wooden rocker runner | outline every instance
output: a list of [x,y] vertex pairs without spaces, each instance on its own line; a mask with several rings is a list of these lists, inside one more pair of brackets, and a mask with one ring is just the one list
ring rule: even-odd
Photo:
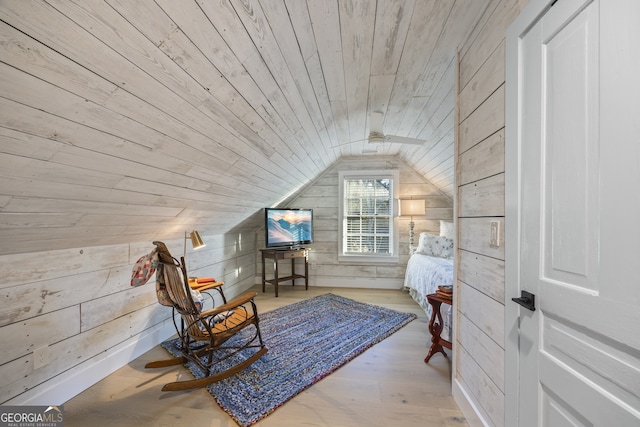
[[[192,290],[189,284],[184,258],[179,262],[171,256],[163,242],[154,242],[158,248],[159,262],[156,272],[157,279],[163,281],[174,309],[180,315],[181,321],[179,325],[174,315],[174,323],[180,342],[181,355],[169,359],[149,362],[144,368],[159,368],[193,362],[206,376],[202,378],[168,383],[163,386],[162,391],[176,391],[204,387],[234,375],[252,364],[267,352],[260,331],[257,310],[254,300],[256,292],[249,292],[222,305],[202,312],[192,297]],[[252,356],[219,372],[214,372],[215,367],[245,349],[256,349]],[[227,345],[228,340],[246,327],[253,327],[252,333],[240,342]]]

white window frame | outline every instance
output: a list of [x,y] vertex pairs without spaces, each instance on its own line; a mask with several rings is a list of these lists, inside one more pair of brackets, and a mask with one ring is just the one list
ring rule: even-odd
[[[338,261],[348,263],[395,263],[399,262],[399,247],[397,209],[397,205],[396,201],[399,188],[399,170],[362,170],[358,171],[339,171],[339,185],[338,240]],[[389,254],[366,254],[362,253],[358,254],[344,252],[345,223],[344,184],[346,178],[384,179],[388,179],[392,180],[390,200],[392,208],[390,226]]]

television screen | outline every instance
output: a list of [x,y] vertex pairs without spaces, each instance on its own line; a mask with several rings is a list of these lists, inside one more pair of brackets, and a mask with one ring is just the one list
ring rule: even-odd
[[295,209],[265,208],[265,228],[266,236],[265,243],[267,248],[280,247],[293,247],[311,243],[313,242],[313,209]]

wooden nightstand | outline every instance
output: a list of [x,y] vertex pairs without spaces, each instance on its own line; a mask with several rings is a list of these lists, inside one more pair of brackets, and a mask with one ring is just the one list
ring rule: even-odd
[[443,319],[440,310],[442,303],[452,305],[452,299],[448,298],[444,298],[436,294],[430,294],[426,296],[429,303],[432,307],[431,317],[429,323],[429,330],[432,336],[432,343],[424,362],[428,363],[431,357],[440,351],[445,357],[448,357],[444,349],[445,348],[452,350],[452,343],[440,337],[443,327]]

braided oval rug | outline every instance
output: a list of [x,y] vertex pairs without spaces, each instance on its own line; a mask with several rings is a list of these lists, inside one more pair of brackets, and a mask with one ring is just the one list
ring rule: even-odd
[[[222,409],[240,426],[247,427],[264,418],[293,397],[342,366],[367,349],[386,338],[416,318],[415,314],[400,312],[356,301],[329,293],[295,303],[264,313],[259,313],[260,327],[268,352],[254,363],[236,375],[209,386],[208,390]],[[179,354],[177,338],[161,343],[173,355]],[[205,375],[193,364],[186,364],[188,368],[197,379]],[[254,333],[253,326],[240,332]],[[249,357],[255,350],[246,350],[251,352],[240,357]],[[220,367],[226,369],[229,365]]]

